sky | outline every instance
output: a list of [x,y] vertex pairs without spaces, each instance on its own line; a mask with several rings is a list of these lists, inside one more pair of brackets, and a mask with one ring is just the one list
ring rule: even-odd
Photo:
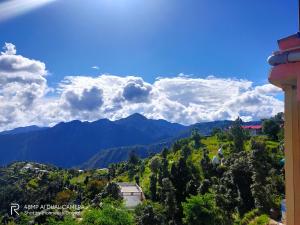
[[154,119],[163,119],[184,124],[214,120],[233,119],[240,115],[244,120],[255,120],[268,117],[283,110],[282,91],[269,84],[267,79],[270,68],[265,59],[277,48],[276,40],[297,32],[297,0],[291,0],[225,0],[84,0],[11,0],[0,2],[0,44],[3,48],[0,55],[0,130],[30,125],[51,126],[61,121],[69,121],[75,119],[93,121],[101,118],[118,119],[137,112]]

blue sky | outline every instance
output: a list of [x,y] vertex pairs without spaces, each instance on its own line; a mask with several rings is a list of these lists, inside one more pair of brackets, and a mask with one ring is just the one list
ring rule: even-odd
[[[4,6],[8,1],[0,1],[0,46],[6,46],[0,55],[0,96],[5,103],[0,104],[0,130],[33,124],[44,125],[51,125],[61,121],[68,121],[73,119],[92,120],[104,117],[116,119],[138,112],[152,118],[160,118],[175,122],[190,124],[195,122],[224,119],[233,119],[240,116],[247,121],[267,117],[283,110],[282,95],[280,90],[268,84],[267,78],[270,67],[265,60],[277,47],[277,39],[293,34],[297,31],[297,0],[291,0],[225,0],[60,0],[42,0],[51,2],[22,13],[17,13],[26,6],[9,8]],[[20,0],[13,0],[10,2],[23,2]],[[9,16],[4,19],[1,13]],[[12,103],[18,106],[14,108]]]
[[[158,76],[173,76],[181,73],[199,76],[215,75],[226,77],[246,78],[259,83],[265,82],[269,69],[266,60],[270,53],[277,48],[276,39],[297,32],[297,13],[295,0],[254,0],[250,1],[232,0],[223,1],[219,0],[109,0],[58,0],[50,4],[17,17],[0,22],[0,43],[11,42],[17,46],[19,53],[45,62],[52,76],[47,79],[49,83],[57,82],[67,75],[85,74],[95,75],[101,72],[105,73],[142,76],[146,81],[151,82]],[[101,69],[96,71],[90,68],[96,65]]]

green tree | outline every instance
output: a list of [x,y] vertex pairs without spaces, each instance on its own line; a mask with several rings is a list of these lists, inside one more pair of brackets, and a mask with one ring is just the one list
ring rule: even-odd
[[216,186],[216,195],[217,205],[223,209],[228,214],[228,218],[237,209],[241,216],[255,207],[254,203],[254,199],[251,192],[252,176],[253,175],[250,163],[250,157],[249,152],[243,151],[241,152],[232,154],[229,158],[225,160],[224,164],[225,170]]
[[140,178],[137,174],[135,177],[135,181],[137,185],[140,185]]
[[134,219],[132,214],[126,210],[123,206],[110,203],[104,203],[101,207],[101,209],[89,209],[83,213],[83,219],[81,223],[83,225],[134,225]]
[[242,120],[239,118],[237,118],[234,122],[230,130],[231,136],[232,134],[234,152],[238,153],[244,150],[244,142],[246,138],[246,136],[242,127]]
[[157,175],[153,173],[150,176],[150,188],[149,188],[150,190],[151,200],[155,201],[157,198]]
[[110,164],[108,170],[108,180],[110,181],[116,177],[116,165],[114,164]]
[[134,150],[133,150],[129,152],[129,156],[128,163],[134,165],[138,164],[139,160],[140,160],[139,157]]
[[209,157],[209,152],[205,147],[203,150],[203,155],[200,163],[202,168],[202,169],[205,179],[210,179],[213,175],[214,177],[214,170],[212,162],[211,164],[211,159]]
[[273,197],[277,194],[276,188],[271,181],[274,180],[269,178],[272,172],[272,160],[269,155],[264,143],[260,143],[253,140],[252,149],[250,157],[250,167],[253,171],[252,176],[252,180],[253,182],[251,186],[251,191],[254,198],[255,208],[264,213],[269,213],[271,208],[275,205],[276,198]]
[[76,193],[74,191],[68,190],[65,190],[58,192],[55,198],[55,203],[59,205],[64,205],[69,203],[75,200],[76,196]]
[[161,159],[157,156],[155,156],[151,159],[150,164],[150,168],[152,172],[152,173],[156,174],[158,173],[161,166]]
[[192,135],[191,137],[194,142],[194,146],[196,150],[197,149],[201,147],[201,136],[198,130],[196,129],[192,131]]
[[271,118],[271,119],[264,120],[262,125],[263,133],[267,135],[270,139],[275,140],[279,139],[278,138],[278,136],[280,129],[280,125],[275,119]]
[[212,127],[211,135],[213,136],[217,135],[217,134],[222,132],[222,129],[218,127],[214,127],[213,129]]
[[113,182],[112,182],[108,184],[102,194],[102,197],[105,198],[111,198],[117,200],[121,200],[122,198],[120,189],[119,185]]
[[162,181],[162,201],[164,205],[167,217],[168,220],[171,221],[175,222],[176,221],[176,217],[178,210],[175,193],[175,189],[171,182],[169,178],[164,178]]
[[90,199],[92,199],[104,189],[107,184],[108,183],[104,180],[92,180],[88,182],[86,189],[87,194]]
[[186,202],[182,203],[184,216],[183,220],[186,225],[220,225],[224,224],[221,215],[220,210],[217,208],[214,197],[212,194],[207,194],[203,195],[198,195],[189,197]]
[[135,210],[136,220],[136,225],[160,225],[165,224],[165,220],[164,210],[162,206],[160,204],[148,201],[145,201],[144,203],[137,206]]

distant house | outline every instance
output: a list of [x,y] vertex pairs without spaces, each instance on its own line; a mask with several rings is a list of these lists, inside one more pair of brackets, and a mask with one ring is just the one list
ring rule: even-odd
[[215,155],[212,159],[212,161],[211,161],[214,166],[218,166],[220,163],[220,161],[218,157],[216,156]]
[[133,208],[135,207],[142,202],[145,198],[144,194],[142,190],[137,184],[129,183],[116,183],[118,184],[120,188],[121,194],[125,202],[125,206],[128,208]]
[[251,136],[255,136],[261,134],[262,132],[262,126],[260,125],[251,125],[249,126],[242,126],[243,129],[249,131],[249,132]]
[[28,163],[21,169],[26,170],[33,170],[34,166],[32,164]]

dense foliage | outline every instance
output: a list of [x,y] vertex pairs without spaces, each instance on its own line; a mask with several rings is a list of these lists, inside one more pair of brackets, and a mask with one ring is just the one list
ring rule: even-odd
[[[59,169],[55,167],[31,163],[30,169],[26,162],[14,163],[1,169],[0,176],[0,208],[3,224],[31,224],[50,224],[73,225],[77,224],[122,225],[191,225],[228,225],[267,224],[269,218],[278,219],[279,215],[280,202],[284,197],[284,179],[281,161],[284,157],[283,149],[280,143],[283,123],[279,116],[269,119],[277,122],[276,135],[274,135],[273,122],[262,122],[265,134],[251,137],[241,126],[241,120],[237,119],[229,129],[215,129],[210,137],[202,137],[196,129],[189,138],[177,140],[172,147],[163,149],[161,153],[152,156],[144,160],[139,159],[134,151],[130,152],[129,161],[116,164],[111,164],[108,169],[99,169],[83,171]],[[18,217],[10,217],[8,211],[11,202],[17,202],[21,205],[28,204],[80,204],[84,207],[77,216],[27,216],[22,214]],[[142,188],[147,200],[133,210],[128,210],[124,207],[117,182],[133,182],[139,184]]]

